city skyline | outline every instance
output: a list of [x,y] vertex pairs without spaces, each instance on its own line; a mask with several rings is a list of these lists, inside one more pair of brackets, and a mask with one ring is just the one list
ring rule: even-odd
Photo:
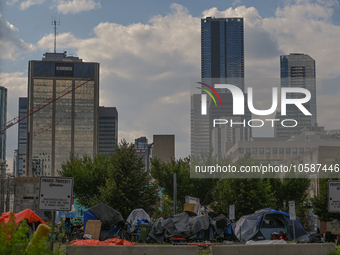
[[[124,18],[114,18],[106,14],[113,6],[105,1],[84,1],[88,3],[100,3],[89,9],[72,8],[79,13],[69,12],[56,3],[52,10],[48,2],[32,5],[25,9],[25,4],[33,1],[7,1],[1,8],[1,23],[4,29],[1,40],[2,45],[1,80],[3,86],[8,88],[8,120],[17,116],[18,108],[18,97],[25,97],[27,93],[27,61],[33,59],[41,59],[43,52],[53,52],[53,29],[50,22],[54,13],[60,14],[61,25],[58,27],[57,52],[66,51],[87,61],[99,62],[101,66],[100,83],[100,105],[117,107],[120,114],[118,139],[126,138],[130,143],[137,137],[145,136],[150,138],[153,133],[171,133],[176,135],[176,157],[184,157],[190,154],[190,108],[189,79],[200,77],[200,18],[205,17],[244,17],[245,45],[245,78],[247,87],[253,77],[279,77],[279,56],[299,52],[312,55],[317,64],[317,77],[339,77],[337,66],[339,66],[338,39],[340,32],[338,7],[330,2],[323,4],[313,2],[269,3],[265,1],[255,4],[248,1],[236,2],[197,3],[192,1],[174,4],[164,3],[148,9],[143,15],[128,15]],[[336,85],[325,88],[317,86],[318,102],[319,123],[329,129],[335,129],[340,122],[335,118],[339,101],[339,92]],[[17,146],[17,126],[7,131],[7,161],[11,164],[14,150]],[[36,12],[45,13],[29,25],[24,23],[22,19],[29,16],[34,16]],[[126,7],[119,12],[128,14],[130,10]],[[264,136],[269,132],[260,132],[253,135]],[[258,103],[266,108],[266,101]],[[137,13],[137,9],[130,12]]]

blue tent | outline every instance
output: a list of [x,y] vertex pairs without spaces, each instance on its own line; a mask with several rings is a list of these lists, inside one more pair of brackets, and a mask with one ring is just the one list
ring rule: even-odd
[[289,214],[285,212],[275,210],[273,209],[267,208],[255,212],[254,214],[242,216],[236,223],[234,233],[237,239],[243,242],[250,240],[271,240],[271,233],[280,233],[285,232],[288,236],[288,240],[293,240],[294,235],[293,230],[293,223],[295,226],[295,236],[296,240],[308,239],[309,235],[303,228],[297,217],[295,221],[289,220]]

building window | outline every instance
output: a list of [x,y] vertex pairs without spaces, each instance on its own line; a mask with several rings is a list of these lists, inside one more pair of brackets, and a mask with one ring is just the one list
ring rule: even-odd
[[246,153],[250,153],[249,154],[251,153],[251,148],[246,148]]
[[284,154],[284,148],[279,148],[279,154]]
[[299,154],[303,154],[304,152],[304,148],[299,148]]
[[291,148],[286,148],[286,154],[291,154]]
[[244,148],[239,148],[239,152],[240,154],[244,154]]
[[266,154],[271,154],[271,148],[266,148]]
[[257,154],[257,148],[252,148],[252,154]]
[[272,154],[277,154],[277,148],[272,148]]
[[309,148],[305,148],[305,151],[309,151],[311,149]]
[[297,148],[292,148],[292,154],[297,154]]
[[259,154],[264,154],[264,148],[259,148]]

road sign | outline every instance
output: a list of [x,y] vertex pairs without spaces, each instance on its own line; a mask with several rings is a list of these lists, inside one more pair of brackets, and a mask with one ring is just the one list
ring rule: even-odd
[[235,205],[229,205],[229,218],[230,220],[234,220],[235,218]]
[[71,211],[72,207],[73,178],[69,177],[40,177],[39,203],[38,208],[39,210],[52,211]]
[[289,206],[290,220],[296,220],[295,205],[295,201],[289,201]]
[[333,180],[335,181],[328,181],[328,212],[333,213],[339,213],[340,211],[340,181],[339,181]]

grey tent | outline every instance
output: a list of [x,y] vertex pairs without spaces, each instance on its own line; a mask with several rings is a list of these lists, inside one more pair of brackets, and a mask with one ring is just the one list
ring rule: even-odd
[[[242,216],[236,223],[235,226],[234,233],[237,239],[243,242],[250,240],[271,240],[271,234],[275,232],[278,233],[283,232],[287,234],[289,240],[293,240],[293,221],[289,219],[289,214],[281,211],[277,211],[269,208],[267,208],[255,212],[254,214]],[[295,234],[296,240],[301,240],[308,239],[309,235],[303,228],[299,220],[296,217],[295,224]]]
[[133,227],[132,232],[133,230],[133,229],[137,228],[137,220],[148,221],[150,224],[151,222],[151,220],[149,215],[142,209],[136,209],[131,212],[126,221]]

